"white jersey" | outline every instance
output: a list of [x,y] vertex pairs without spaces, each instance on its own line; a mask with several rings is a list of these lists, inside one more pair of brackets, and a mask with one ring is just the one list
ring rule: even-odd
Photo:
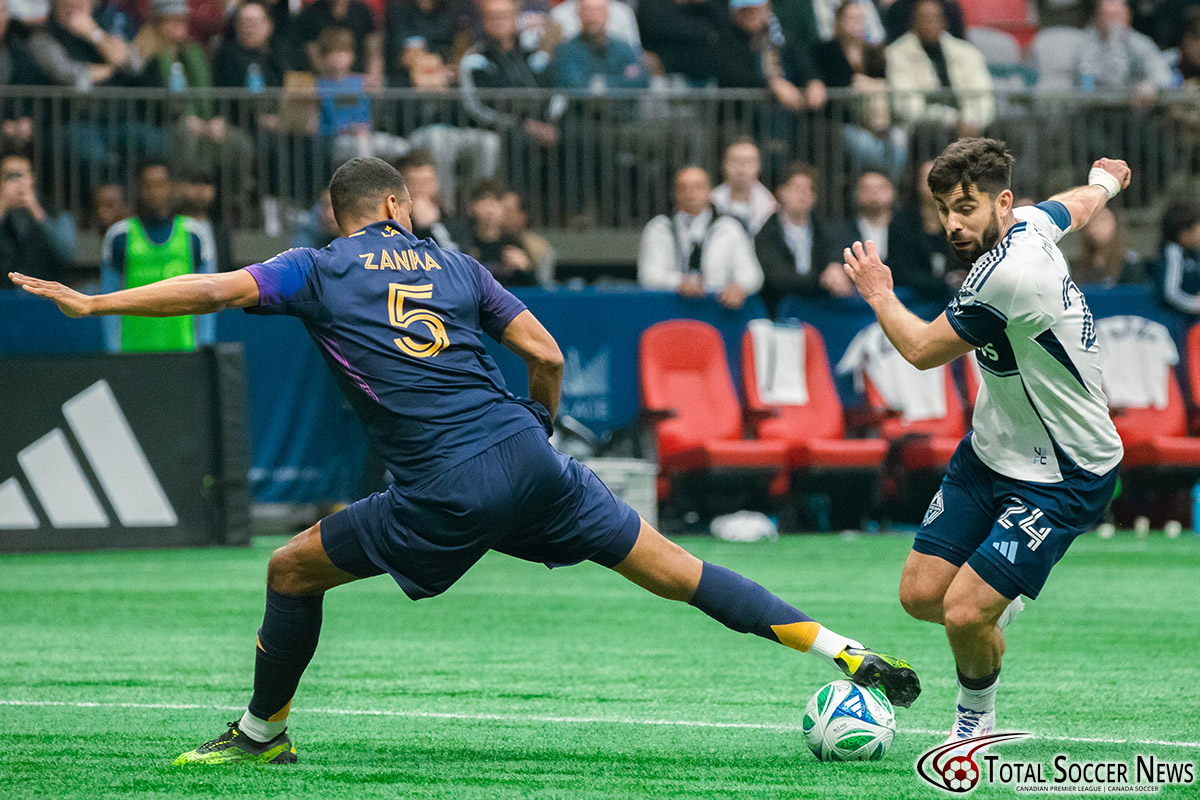
[[1050,201],[1013,210],[1017,221],[995,246],[976,261],[945,316],[963,339],[977,347],[976,356],[984,377],[974,410],[972,444],[977,455],[992,470],[1015,479],[1043,483],[1062,482],[1063,472],[1076,467],[1103,476],[1120,463],[1124,452],[1101,387],[1100,355],[1093,318],[1081,291],[1069,277],[1067,264],[1056,244],[1070,227],[1070,214],[1060,202]]

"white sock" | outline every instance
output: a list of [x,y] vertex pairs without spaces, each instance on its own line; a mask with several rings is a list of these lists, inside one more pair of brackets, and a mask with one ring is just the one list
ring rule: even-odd
[[267,721],[254,716],[247,710],[237,725],[239,730],[250,738],[261,743],[269,742],[285,730],[287,726],[287,720],[275,721]]
[[959,682],[957,704],[967,709],[979,712],[994,712],[996,695],[999,682],[998,677],[988,688],[975,690],[964,687]]
[[808,652],[824,657],[833,666],[833,658],[839,654],[847,647],[862,648],[861,643],[843,636],[821,625]]

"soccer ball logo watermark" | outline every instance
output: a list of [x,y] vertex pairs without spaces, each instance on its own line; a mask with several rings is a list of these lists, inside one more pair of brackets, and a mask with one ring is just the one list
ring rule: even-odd
[[1028,733],[999,733],[953,741],[938,746],[924,753],[915,765],[917,773],[923,780],[944,791],[959,794],[972,791],[982,779],[980,769],[973,757],[976,752],[992,745],[1027,737]]
[[960,792],[968,791],[976,786],[979,780],[979,769],[971,757],[962,757],[950,761],[941,772],[947,786],[952,790]]

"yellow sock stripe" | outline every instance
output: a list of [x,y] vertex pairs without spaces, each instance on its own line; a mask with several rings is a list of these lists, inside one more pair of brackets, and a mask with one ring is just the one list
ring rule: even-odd
[[290,707],[293,700],[289,700],[287,704],[279,711],[266,720],[269,722],[276,722],[285,720],[288,716],[290,712]]
[[781,644],[802,652],[807,652],[813,644],[821,626],[816,621],[802,621],[788,624],[771,626],[771,629]]

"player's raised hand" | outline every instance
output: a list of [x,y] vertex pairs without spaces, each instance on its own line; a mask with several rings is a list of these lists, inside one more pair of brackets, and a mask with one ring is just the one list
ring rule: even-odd
[[893,288],[893,280],[891,270],[881,261],[873,240],[865,242],[855,241],[852,246],[844,249],[844,269],[862,297],[870,303],[873,297],[881,293],[891,292]]
[[56,303],[61,311],[68,317],[76,318],[88,315],[92,298],[67,287],[60,283],[32,278],[13,272],[8,274],[9,280],[29,293],[48,298]]
[[1117,178],[1120,183],[1121,190],[1127,188],[1130,184],[1132,172],[1125,160],[1102,158],[1095,161],[1092,166],[1093,169],[1102,169]]

